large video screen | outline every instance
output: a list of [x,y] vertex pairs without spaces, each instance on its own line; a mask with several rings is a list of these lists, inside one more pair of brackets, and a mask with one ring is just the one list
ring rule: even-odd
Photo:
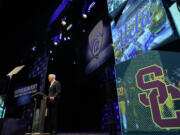
[[3,118],[4,118],[5,113],[4,104],[4,100],[2,96],[0,96],[0,119]]
[[172,135],[179,135],[180,127],[180,66],[180,62],[177,62],[180,56],[180,53],[176,52],[156,51],[153,50],[148,52],[143,55],[139,55],[133,59],[115,65],[116,77],[116,83],[118,100],[119,106],[119,111],[122,129],[122,135],[132,134],[149,135],[163,135],[167,134]]
[[162,44],[167,43],[168,40],[174,36],[174,32],[173,30],[170,22],[167,15],[166,10],[164,7],[162,0],[129,0],[126,5],[119,18],[118,21],[113,20],[111,21],[111,25],[113,41],[114,52],[115,56],[116,64],[123,62],[129,59],[133,58],[138,55],[146,52]]
[[0,97],[0,107],[4,107],[4,101],[1,95]]

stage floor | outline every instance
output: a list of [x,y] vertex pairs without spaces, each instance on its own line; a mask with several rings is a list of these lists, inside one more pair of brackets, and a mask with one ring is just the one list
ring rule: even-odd
[[[109,133],[58,133],[55,135],[109,135]],[[52,135],[49,133],[27,133],[24,135]]]
[[[129,133],[124,133],[123,135],[180,135],[180,132],[127,132]],[[60,133],[55,134],[57,135],[110,135],[110,133],[67,133],[64,132]],[[24,135],[50,135],[52,134],[46,133],[27,133]],[[122,135],[120,132],[116,132],[118,133],[115,135]]]

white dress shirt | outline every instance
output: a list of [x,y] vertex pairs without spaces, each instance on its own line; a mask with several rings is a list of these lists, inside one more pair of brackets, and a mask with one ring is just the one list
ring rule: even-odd
[[51,82],[50,87],[54,84],[55,80]]

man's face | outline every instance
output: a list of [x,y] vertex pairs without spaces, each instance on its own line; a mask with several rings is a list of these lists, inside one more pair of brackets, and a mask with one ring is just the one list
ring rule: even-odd
[[53,80],[53,76],[49,75],[48,78],[49,82],[52,82]]

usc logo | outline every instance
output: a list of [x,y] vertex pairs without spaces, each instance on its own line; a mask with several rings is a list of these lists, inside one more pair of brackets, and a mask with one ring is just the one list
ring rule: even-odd
[[[162,68],[157,65],[152,65],[148,67],[146,67],[144,68],[139,70],[136,75],[136,84],[139,89],[144,92],[138,95],[141,104],[142,104],[146,107],[150,107],[152,118],[153,122],[160,128],[162,129],[165,128],[169,128],[173,129],[180,128],[180,110],[173,110],[173,111],[175,115],[171,117],[165,118],[164,119],[161,112],[162,112],[161,106],[168,103],[170,98],[171,101],[174,100],[180,99],[180,90],[176,87],[170,84],[168,86],[165,82],[164,77],[165,76]],[[147,81],[145,81],[144,77],[150,75],[151,75],[150,79]],[[147,93],[148,91],[149,93],[149,94]]]

